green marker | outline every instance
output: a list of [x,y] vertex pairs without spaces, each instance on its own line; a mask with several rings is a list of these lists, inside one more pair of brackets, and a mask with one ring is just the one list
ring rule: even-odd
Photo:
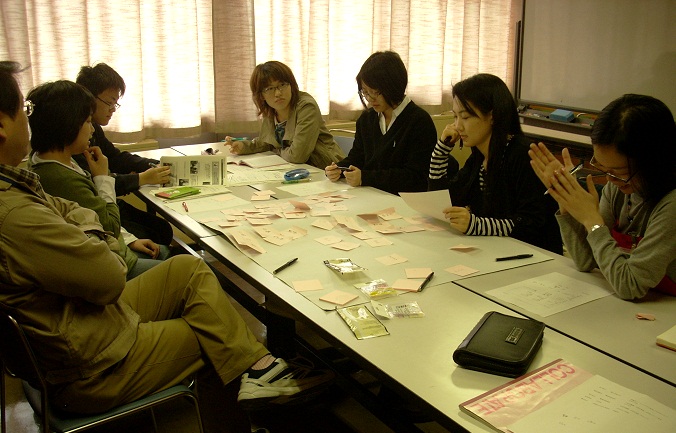
[[310,180],[310,178],[302,178],[304,179],[289,180],[285,180],[280,183],[284,184],[291,184],[303,182],[309,182]]

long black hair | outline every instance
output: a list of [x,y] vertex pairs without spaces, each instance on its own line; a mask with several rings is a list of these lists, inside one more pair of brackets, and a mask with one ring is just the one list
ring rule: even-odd
[[[480,73],[454,84],[452,91],[452,96],[457,99],[471,115],[478,116],[477,110],[483,115],[492,114],[492,131],[489,144],[487,165],[488,171],[486,180],[489,191],[493,189],[499,166],[502,160],[504,152],[510,137],[523,134],[521,128],[515,101],[505,83],[497,76],[485,73]],[[479,152],[474,147],[471,152]]]

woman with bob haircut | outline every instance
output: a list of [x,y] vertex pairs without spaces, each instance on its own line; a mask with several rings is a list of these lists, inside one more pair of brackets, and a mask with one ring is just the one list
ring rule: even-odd
[[269,61],[255,67],[250,80],[250,84],[253,100],[258,110],[258,115],[263,117],[259,136],[251,141],[247,140],[235,141],[229,136],[225,138],[225,144],[230,146],[230,151],[235,154],[246,154],[270,151],[277,153],[286,161],[299,164],[304,163],[320,168],[344,157],[344,154],[333,138],[326,126],[317,103],[310,94],[300,91],[294,75],[288,66],[278,61]]
[[[537,178],[529,167],[528,142],[521,129],[515,102],[505,83],[499,77],[489,74],[478,74],[454,84],[452,91],[455,123],[446,126],[434,150],[429,168],[429,190],[437,190],[448,188],[453,205],[443,210],[452,227],[467,235],[480,236],[509,236],[556,253],[562,254],[562,242],[554,215],[556,204],[553,199],[545,194]],[[458,165],[450,152],[458,140],[461,147],[465,146],[471,148],[471,154],[455,176],[447,168],[449,161],[454,166]]]
[[534,171],[560,206],[556,216],[566,248],[580,271],[588,272],[598,267],[620,299],[630,300],[644,298],[652,288],[676,296],[676,125],[673,115],[664,103],[650,96],[626,94],[607,105],[595,120],[591,134],[593,156],[589,164],[608,180],[602,190],[600,200],[591,175],[587,176],[585,189],[568,172],[573,165],[567,148],[562,151],[563,164],[541,143],[531,145],[530,154]]
[[[71,81],[62,80],[43,84],[31,90],[26,97],[35,107],[29,121],[32,133],[31,140],[32,151],[28,163],[29,169],[39,175],[42,186],[47,193],[76,202],[81,206],[95,211],[103,228],[117,236],[120,246],[120,254],[125,260],[128,270],[127,278],[131,279],[160,263],[170,255],[167,245],[159,245],[148,239],[139,239],[124,230],[121,225],[119,208],[116,202],[115,178],[109,175],[108,159],[97,146],[90,147],[90,139],[93,133],[92,116],[96,109],[95,97],[84,87]],[[72,157],[83,153],[89,166],[89,171],[83,170]]]
[[391,51],[375,52],[365,61],[356,77],[360,99],[365,109],[357,121],[354,143],[347,157],[326,167],[325,172],[328,179],[335,182],[344,177],[350,186],[371,186],[391,193],[424,191],[428,188],[426,179],[430,156],[436,141],[436,130],[430,115],[412,101],[405,93],[408,82],[407,72],[403,62],[397,53]]

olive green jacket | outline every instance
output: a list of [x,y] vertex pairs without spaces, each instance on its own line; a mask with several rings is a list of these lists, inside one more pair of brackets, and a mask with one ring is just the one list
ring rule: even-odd
[[94,375],[110,367],[124,358],[135,341],[139,317],[129,306],[118,301],[126,283],[126,266],[121,257],[113,252],[120,247],[115,238],[105,233],[95,213],[73,202],[45,194],[34,173],[0,164],[0,309],[12,314],[24,329],[48,381],[53,384],[69,382]]
[[286,124],[285,133],[282,140],[282,144],[278,143],[275,134],[275,123],[273,118],[263,117],[259,136],[251,141],[243,140],[241,154],[247,154],[268,151],[273,151],[289,162],[299,164],[306,163],[315,167],[322,169],[334,162],[342,160],[345,156],[342,150],[334,140],[325,124],[318,106],[313,97],[305,92],[299,92],[299,100],[291,110]]

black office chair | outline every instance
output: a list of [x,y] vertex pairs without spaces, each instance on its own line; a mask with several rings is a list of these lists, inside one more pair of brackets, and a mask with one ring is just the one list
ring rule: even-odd
[[91,415],[82,415],[65,413],[51,407],[48,396],[46,382],[38,366],[37,360],[21,327],[12,316],[0,310],[0,368],[1,383],[0,396],[2,414],[1,425],[2,433],[6,433],[6,423],[5,408],[6,404],[5,387],[5,372],[11,376],[22,379],[24,391],[28,401],[35,412],[41,419],[42,432],[68,433],[81,431],[132,415],[146,410],[150,411],[154,429],[157,431],[153,407],[173,399],[185,398],[191,402],[195,410],[196,421],[199,433],[203,432],[202,424],[197,400],[195,395],[189,387],[181,384],[117,407],[103,413]]

